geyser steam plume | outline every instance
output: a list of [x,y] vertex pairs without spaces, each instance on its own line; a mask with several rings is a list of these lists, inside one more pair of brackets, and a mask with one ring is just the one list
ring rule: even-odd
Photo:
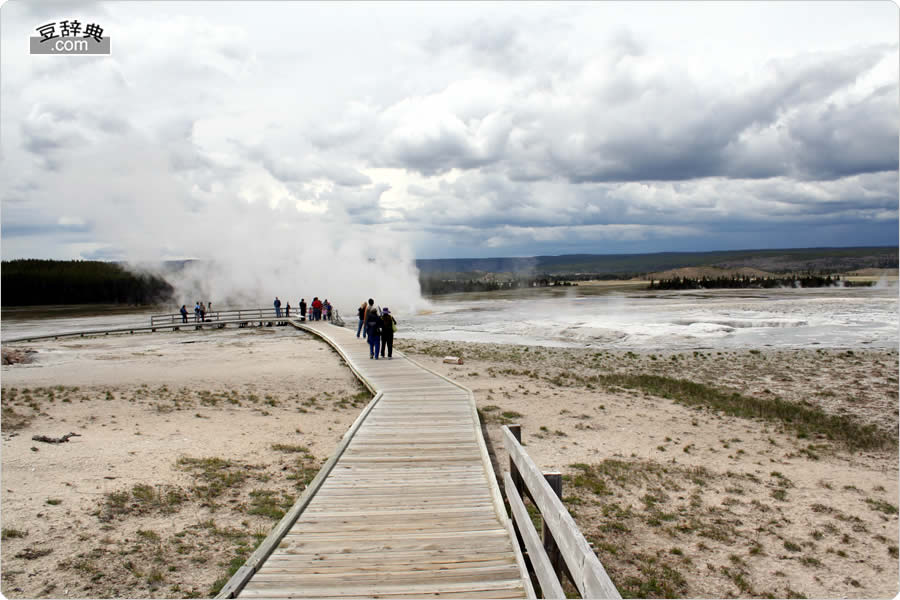
[[264,234],[255,238],[247,232],[247,239],[233,231],[215,246],[221,252],[198,254],[202,260],[191,262],[179,273],[165,275],[175,287],[178,303],[190,303],[196,300],[216,302],[216,306],[270,306],[275,296],[295,307],[302,296],[309,304],[314,296],[331,301],[345,316],[354,317],[356,307],[371,296],[381,306],[391,306],[395,311],[410,312],[424,305],[413,258],[407,245],[389,237],[358,235],[348,237],[351,227],[317,222],[263,226]]
[[179,305],[196,301],[213,301],[216,306],[270,306],[276,296],[296,307],[301,297],[309,303],[314,296],[329,300],[346,316],[354,317],[357,306],[371,296],[380,306],[390,306],[401,311],[413,311],[424,304],[410,247],[402,239],[374,231],[375,227],[355,225],[332,214],[308,215],[289,207],[273,209],[260,203],[244,206],[235,214],[221,212],[213,219],[197,224],[189,240],[182,240],[189,255],[198,259],[186,265],[183,271],[165,275],[176,288],[176,300]]
[[[423,305],[411,248],[406,239],[377,224],[383,185],[373,184],[350,187],[326,184],[311,191],[302,184],[289,185],[277,180],[254,163],[242,162],[226,168],[194,145],[188,135],[181,137],[162,130],[165,145],[133,130],[109,145],[94,145],[49,176],[38,194],[46,194],[48,199],[67,197],[66,212],[89,225],[97,253],[127,261],[136,268],[159,270],[165,259],[196,259],[178,276],[162,273],[176,288],[173,311],[182,304],[212,301],[216,307],[246,305],[271,306],[275,295],[295,306],[301,297],[329,299],[345,316],[355,317],[355,308],[368,297],[393,309],[407,312]],[[91,192],[71,194],[72,189]]]

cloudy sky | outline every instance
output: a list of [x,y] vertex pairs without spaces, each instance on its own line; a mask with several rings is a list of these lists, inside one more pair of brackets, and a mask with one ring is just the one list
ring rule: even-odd
[[[0,187],[3,258],[90,258],[146,260],[252,253],[285,259],[307,256],[326,262],[339,253],[423,258],[898,244],[898,6],[893,2],[525,3],[65,2],[8,0],[0,9]],[[66,19],[100,24],[111,43],[110,56],[30,56],[28,40],[40,25]]]

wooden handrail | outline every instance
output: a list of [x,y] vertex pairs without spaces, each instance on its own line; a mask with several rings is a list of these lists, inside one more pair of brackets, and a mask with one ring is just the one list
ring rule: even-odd
[[[506,494],[513,517],[526,549],[533,569],[540,585],[542,598],[565,599],[566,595],[555,571],[545,551],[540,538],[533,524],[521,497],[517,494]],[[515,485],[509,472],[504,474],[504,484],[507,489],[515,489]]]
[[[292,307],[291,316],[286,315],[286,306],[281,309],[282,317],[276,317],[275,307],[268,307],[246,308],[208,311],[204,316],[205,322],[216,322],[224,320],[235,320],[245,319],[249,320],[260,319],[286,319],[299,317],[299,307]],[[150,326],[156,326],[169,325],[182,323],[182,315],[178,312],[174,313],[159,314],[150,316]],[[197,322],[192,307],[188,310],[187,323]],[[336,309],[333,309],[333,315],[339,316]]]
[[[504,445],[509,455],[511,465],[516,472],[507,475],[504,479],[508,479],[506,494],[512,508],[517,499],[521,504],[521,492],[526,492],[538,509],[545,525],[551,534],[559,553],[563,559],[570,575],[582,598],[620,599],[621,596],[565,506],[520,443],[509,427],[503,426]],[[542,576],[536,563],[543,563],[542,559],[536,559],[528,547],[537,576],[544,592],[544,597],[558,593],[552,586],[548,591],[541,580]],[[527,547],[527,536],[522,519],[516,518]],[[542,545],[537,552],[550,564]],[[544,578],[549,574],[542,568]],[[533,528],[525,512],[524,517]],[[514,517],[519,509],[513,508]]]
[[[275,310],[273,306],[272,308],[244,308],[238,309],[216,310],[205,313],[204,318],[206,322],[215,322],[223,320],[245,319],[276,319]],[[150,320],[151,326],[170,324],[174,324],[182,322],[182,315],[180,313],[169,313],[165,314],[151,315]],[[197,322],[192,308],[188,310],[187,323]],[[284,309],[281,314],[284,315]],[[285,316],[281,318],[289,318]]]

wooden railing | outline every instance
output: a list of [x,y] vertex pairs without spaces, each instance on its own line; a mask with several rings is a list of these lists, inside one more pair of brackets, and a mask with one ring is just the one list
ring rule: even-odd
[[[257,320],[276,319],[275,310],[273,306],[272,308],[256,308],[219,310],[207,311],[204,316],[204,322],[252,320]],[[169,313],[171,314],[153,315],[149,318],[151,326],[171,325],[183,322],[181,313]],[[187,320],[188,323],[198,322],[192,307],[188,309]],[[281,314],[284,315],[284,309]]]
[[[205,313],[203,322],[217,322],[224,321],[233,322],[237,321],[272,320],[292,318],[300,318],[299,308],[293,307],[288,315],[284,306],[281,310],[281,317],[276,317],[276,309],[272,308],[254,308],[219,310],[209,311]],[[150,320],[151,327],[179,324],[183,322],[182,314],[178,313],[168,313],[170,314],[151,315]],[[186,323],[192,323],[199,322],[192,307],[188,310]],[[332,309],[333,320],[340,320],[336,309]]]
[[[286,325],[289,319],[299,318],[299,311],[292,310],[290,316],[282,309],[282,317],[276,317],[274,308],[265,308],[234,309],[206,312],[203,321],[197,320],[192,310],[188,315],[187,320],[183,321],[181,313],[151,315],[149,325],[132,325],[100,329],[76,330],[3,339],[4,343],[32,341],[65,337],[81,337],[122,333],[155,332],[159,329],[178,330],[183,327],[193,326],[197,330],[212,325],[218,328],[224,328],[228,324],[244,324],[256,321],[261,325],[268,324]],[[340,326],[344,326],[338,312],[335,308],[331,323]]]
[[[526,550],[543,598],[566,598],[560,579],[563,574],[574,584],[582,598],[597,598],[620,599],[620,595],[601,563],[562,502],[562,479],[559,473],[542,473],[521,445],[521,429],[519,425],[503,426],[504,445],[510,458],[509,472],[504,473],[504,487],[517,531]],[[543,539],[538,534],[523,500],[523,494],[527,495],[539,512],[542,520]]]

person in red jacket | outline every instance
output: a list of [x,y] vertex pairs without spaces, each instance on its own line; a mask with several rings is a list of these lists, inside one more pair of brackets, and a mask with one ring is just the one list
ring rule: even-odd
[[313,320],[317,321],[321,319],[322,309],[322,302],[317,298],[319,297],[315,297],[312,303],[313,313]]

